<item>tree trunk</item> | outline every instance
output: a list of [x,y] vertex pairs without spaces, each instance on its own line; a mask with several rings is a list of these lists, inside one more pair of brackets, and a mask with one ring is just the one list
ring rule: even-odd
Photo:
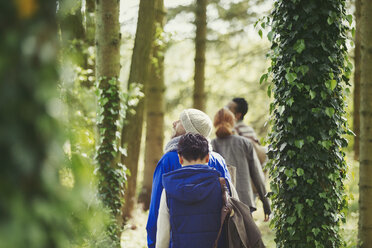
[[361,49],[360,44],[360,1],[362,0],[355,0],[355,10],[356,30],[355,34],[354,63],[355,67],[354,74],[354,94],[353,103],[354,107],[353,114],[353,130],[355,134],[354,141],[354,159],[359,161],[359,150],[360,128],[360,75],[361,71],[360,70]]
[[371,99],[372,91],[372,31],[371,27],[372,19],[372,0],[361,0],[360,36],[361,40],[361,93],[360,112],[360,161],[359,184],[359,239],[361,247],[366,248],[372,247],[372,213],[370,209],[372,205],[372,152],[372,103]]
[[120,1],[116,0],[108,0],[104,1],[97,1],[96,10],[96,76],[100,93],[98,101],[100,106],[98,126],[100,134],[100,140],[97,154],[97,158],[102,178],[99,187],[102,199],[105,205],[110,208],[116,220],[109,228],[111,236],[116,245],[120,245],[120,239],[122,222],[121,214],[122,186],[124,178],[120,178],[117,172],[121,171],[117,159],[117,155],[118,141],[116,137],[117,129],[116,121],[119,119],[119,110],[120,102],[118,84],[118,80],[120,72],[120,40],[121,38],[119,20],[119,7]]
[[152,61],[150,67],[150,74],[151,80],[148,81],[148,87],[146,99],[146,135],[145,158],[145,164],[142,190],[139,198],[139,202],[142,202],[145,210],[148,210],[151,198],[152,182],[153,175],[155,168],[163,153],[164,127],[164,113],[165,109],[164,94],[165,89],[164,78],[164,58],[165,48],[163,36],[164,17],[165,15],[163,0],[156,0],[155,19],[156,23],[154,31],[154,36],[152,52]]
[[206,105],[205,82],[205,63],[206,43],[207,21],[206,14],[207,4],[207,0],[197,0],[196,5],[195,22],[196,26],[195,47],[195,69],[194,82],[193,103],[193,107],[202,111],[205,111]]
[[[137,28],[128,83],[129,90],[135,84],[141,85],[146,95],[146,85],[149,72],[150,56],[153,36],[155,9],[155,0],[141,0],[140,2]],[[130,175],[128,176],[127,191],[125,195],[125,202],[123,212],[123,216],[124,220],[131,217],[135,200],[139,156],[142,133],[144,113],[144,99],[141,99],[134,109],[136,114],[128,113],[127,123],[122,130],[122,144],[128,144],[127,151],[128,156],[122,155],[121,159],[123,164],[129,169]]]

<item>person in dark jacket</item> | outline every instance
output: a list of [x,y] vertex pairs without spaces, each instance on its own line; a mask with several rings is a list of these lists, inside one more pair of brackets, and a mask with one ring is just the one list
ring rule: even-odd
[[[161,194],[163,189],[162,176],[164,174],[181,168],[177,152],[178,148],[178,143],[182,135],[186,133],[198,133],[207,139],[212,130],[212,122],[208,116],[202,111],[194,109],[187,109],[181,112],[180,119],[173,123],[174,132],[172,138],[166,146],[165,149],[165,153],[158,163],[153,176],[152,192],[149,213],[146,227],[147,233],[147,242],[149,248],[154,248],[156,243],[157,223],[158,213]],[[222,174],[221,176],[231,181],[231,178],[223,158],[219,153],[212,152],[210,147],[208,167],[209,166]]]
[[178,156],[183,168],[164,174],[162,179],[164,187],[161,197],[157,227],[157,237],[156,248],[168,248],[170,243],[172,248],[201,248],[212,247],[217,237],[220,226],[221,211],[223,202],[219,178],[221,174],[216,170],[207,165],[209,157],[208,141],[202,136],[198,134],[187,133],[180,138],[178,145]]

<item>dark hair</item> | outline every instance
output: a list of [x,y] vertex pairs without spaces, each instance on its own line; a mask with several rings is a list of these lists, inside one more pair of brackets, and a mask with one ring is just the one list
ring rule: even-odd
[[216,129],[216,136],[220,138],[226,137],[232,135],[235,122],[234,119],[235,119],[234,115],[230,110],[223,108],[218,111],[214,117],[214,126]]
[[185,135],[181,136],[181,137],[178,144],[178,154],[184,158],[189,161],[194,161],[198,159],[202,159],[206,157],[208,155],[209,151],[209,145],[207,139],[201,135],[200,134],[186,133]]
[[245,115],[248,111],[248,105],[247,101],[243,98],[233,98],[233,100],[231,100],[237,104],[237,106],[235,112],[237,113],[241,113],[241,119],[239,120],[243,120],[243,119]]

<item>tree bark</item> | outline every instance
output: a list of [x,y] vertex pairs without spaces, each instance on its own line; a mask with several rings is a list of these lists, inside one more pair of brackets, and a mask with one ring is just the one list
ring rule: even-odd
[[360,128],[360,114],[359,116],[360,108],[360,65],[361,54],[360,49],[361,49],[360,44],[360,1],[362,0],[355,0],[355,11],[356,29],[355,34],[354,63],[355,67],[354,74],[354,94],[353,103],[354,107],[353,114],[353,130],[355,134],[354,141],[354,159],[359,161],[359,150]]
[[372,31],[371,27],[372,19],[372,0],[361,0],[360,36],[361,40],[361,88],[360,92],[361,96],[360,113],[360,161],[359,184],[359,235],[360,247],[367,248],[372,247],[372,212],[369,210],[372,205],[372,152],[372,103],[371,99],[372,91]]
[[120,100],[118,90],[118,80],[120,72],[120,40],[121,38],[119,20],[119,11],[120,1],[116,0],[108,0],[104,1],[97,1],[96,8],[96,76],[100,93],[98,101],[102,110],[98,124],[100,135],[100,139],[97,154],[97,159],[103,179],[100,183],[100,191],[104,204],[110,208],[116,220],[116,225],[109,226],[110,232],[117,237],[112,236],[113,240],[115,241],[116,245],[120,244],[121,226],[122,226],[121,209],[122,190],[120,184],[124,179],[120,178],[121,182],[118,181],[117,172],[119,168],[117,156],[118,141],[116,137],[117,129],[116,122],[119,117],[119,112]]
[[[133,51],[130,71],[128,83],[128,88],[131,88],[135,84],[141,85],[146,96],[146,85],[149,73],[150,55],[153,37],[155,10],[155,0],[140,0],[139,12],[135,42]],[[129,169],[130,175],[128,176],[127,189],[125,196],[125,202],[123,210],[123,218],[125,220],[131,217],[134,205],[136,194],[136,188],[139,156],[142,134],[144,111],[144,99],[140,99],[138,104],[134,109],[136,114],[128,113],[127,121],[128,125],[125,125],[122,131],[122,145],[128,144],[127,151],[128,156],[122,155],[121,159],[123,164]]]
[[207,0],[196,0],[196,5],[195,22],[196,26],[195,47],[195,69],[194,82],[193,103],[193,107],[202,111],[205,111],[206,105],[205,80],[205,62],[206,44],[207,22],[206,12],[207,6]]
[[154,31],[154,38],[152,52],[152,61],[150,67],[150,76],[152,80],[148,80],[148,87],[146,99],[146,134],[145,157],[145,164],[143,181],[141,193],[139,197],[139,202],[142,202],[144,210],[148,210],[151,198],[152,182],[153,175],[155,168],[163,153],[164,127],[164,113],[165,109],[164,94],[165,90],[164,77],[164,59],[165,47],[163,37],[164,15],[165,17],[164,5],[163,0],[156,0],[155,19],[156,23]]

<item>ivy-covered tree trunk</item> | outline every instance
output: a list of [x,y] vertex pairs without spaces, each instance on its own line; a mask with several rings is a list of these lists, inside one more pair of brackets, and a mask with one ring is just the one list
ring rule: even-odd
[[[146,87],[149,72],[151,45],[152,47],[155,11],[155,0],[141,0],[140,2],[137,28],[134,46],[128,83],[128,89],[130,89],[137,85],[141,86],[143,91],[146,92]],[[130,172],[127,183],[127,190],[125,196],[125,202],[123,212],[123,216],[124,220],[131,217],[136,196],[136,188],[137,180],[138,164],[140,149],[142,135],[144,112],[144,99],[140,99],[133,112],[130,112],[126,121],[128,124],[123,127],[122,134],[122,144],[128,144],[127,151],[127,156],[122,155],[121,160],[126,165]]]
[[150,199],[151,201],[152,181],[153,175],[155,168],[163,153],[164,127],[164,113],[165,109],[164,94],[165,90],[164,77],[164,61],[165,47],[163,35],[164,18],[165,13],[163,0],[156,0],[155,21],[154,37],[152,51],[152,58],[150,68],[150,74],[151,80],[148,80],[148,86],[146,98],[146,134],[145,157],[145,164],[143,180],[141,193],[139,199],[144,205],[145,210],[149,209]]
[[346,165],[342,148],[347,146],[347,140],[342,136],[349,131],[346,126],[343,91],[347,80],[351,72],[347,57],[345,20],[351,21],[351,16],[345,16],[345,0],[299,0],[289,1],[281,0],[275,2],[272,14],[272,32],[268,37],[272,38],[271,55],[272,59],[273,91],[275,99],[271,106],[273,127],[270,136],[271,147],[269,153],[271,159],[270,170],[274,217],[272,221],[276,234],[275,240],[278,247],[310,247],[340,247],[344,244],[339,233],[339,223],[344,217],[345,198],[343,182],[346,172]]
[[360,114],[360,161],[359,184],[359,235],[360,247],[367,248],[372,246],[372,214],[371,210],[372,200],[372,148],[372,103],[371,99],[372,93],[372,33],[371,25],[372,21],[372,1],[361,0],[360,36],[361,40],[361,91]]
[[96,10],[96,72],[99,96],[98,97],[99,108],[98,117],[98,126],[100,137],[97,155],[97,160],[99,165],[100,179],[99,185],[100,195],[104,204],[110,208],[113,216],[113,221],[109,227],[109,231],[115,247],[119,247],[122,224],[121,212],[123,196],[123,189],[125,181],[125,173],[123,167],[118,160],[118,151],[120,143],[117,137],[120,106],[118,79],[120,71],[120,42],[121,38],[119,20],[119,7],[120,1],[116,0],[109,0],[105,1],[97,1]]
[[193,107],[200,110],[205,111],[206,105],[205,80],[205,62],[206,44],[207,22],[206,10],[207,8],[207,0],[196,0],[195,25],[196,25],[195,48],[195,61],[194,82],[193,103]]
[[361,16],[360,10],[361,6],[360,5],[361,0],[355,0],[355,21],[356,25],[355,30],[355,37],[354,60],[354,85],[353,106],[354,104],[353,113],[353,130],[355,134],[354,141],[354,159],[359,161],[359,156],[360,124],[360,75],[361,71],[360,66],[361,53],[360,48],[361,50],[360,43],[360,14]]

